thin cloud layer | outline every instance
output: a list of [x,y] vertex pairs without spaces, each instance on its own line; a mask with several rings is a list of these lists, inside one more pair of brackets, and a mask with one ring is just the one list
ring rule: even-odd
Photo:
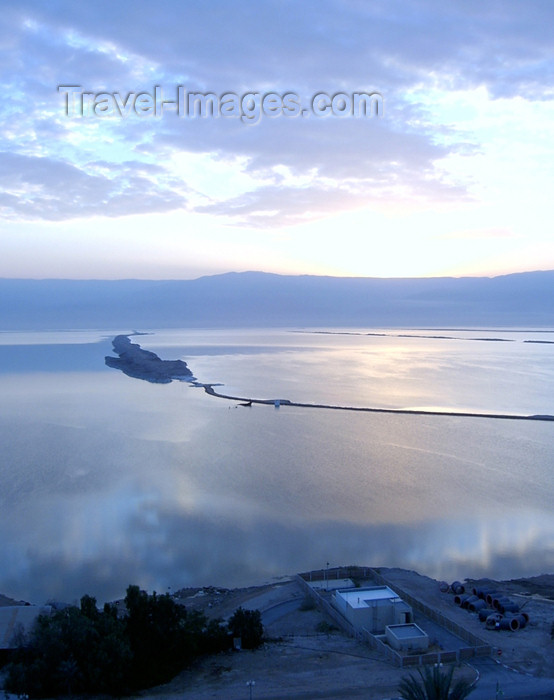
[[[208,217],[211,227],[237,224],[257,228],[298,225],[319,218],[387,203],[396,209],[414,202],[432,208],[447,203],[511,203],[517,183],[496,183],[496,172],[506,173],[501,157],[517,137],[514,124],[501,121],[491,106],[504,99],[508,111],[520,100],[541,136],[542,154],[514,154],[514,173],[530,158],[551,162],[549,141],[554,64],[551,35],[554,7],[548,0],[442,3],[437,0],[364,2],[357,0],[282,1],[228,3],[220,0],[192,4],[166,0],[154,6],[144,0],[86,3],[23,1],[5,11],[0,31],[3,71],[0,81],[6,98],[0,106],[1,216],[9,221],[43,221],[181,212],[185,229],[190,216]],[[159,116],[66,116],[62,85],[86,92],[126,96],[161,88],[165,99],[174,100],[178,84],[188,92],[222,94],[295,94],[305,115],[199,118],[178,117],[170,104]],[[310,111],[314,94],[380,94],[380,115],[361,118],[316,115]],[[239,164],[228,173],[235,186],[231,193],[210,182],[210,164],[220,160]],[[179,167],[188,157],[195,167]],[[550,183],[554,175],[547,165]]]
[[182,206],[186,200],[182,195],[166,187],[161,187],[153,180],[144,174],[144,166],[140,163],[126,163],[119,167],[113,164],[89,163],[80,168],[66,162],[44,157],[27,156],[10,153],[0,153],[0,210],[6,218],[26,218],[52,220],[90,216],[123,216],[130,213],[162,212]]

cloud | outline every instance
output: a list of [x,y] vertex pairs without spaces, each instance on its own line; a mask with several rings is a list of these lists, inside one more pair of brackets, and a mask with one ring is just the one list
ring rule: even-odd
[[[356,181],[354,191],[339,183],[317,184],[303,187],[293,186],[286,187],[275,185],[265,186],[233,198],[195,207],[196,212],[215,214],[230,218],[234,223],[259,228],[288,226],[344,211],[363,208],[399,198],[399,192],[383,178],[383,181]],[[457,188],[452,188],[450,195],[458,199],[465,197],[465,193]],[[411,193],[417,199],[417,187],[410,192],[404,192],[404,200],[408,199]],[[444,197],[448,187],[444,186]],[[419,182],[419,190],[424,189]]]
[[523,5],[515,0],[497,0],[484,4],[475,0],[446,5],[438,0],[422,0],[415,6],[402,0],[368,3],[357,0],[308,0],[300,4],[291,0],[269,0],[262,5],[249,0],[231,5],[223,0],[212,0],[194,5],[165,0],[154,8],[144,0],[123,0],[116,5],[102,0],[93,4],[62,2],[52,7],[34,1],[19,3],[19,17],[32,17],[40,25],[48,25],[62,31],[80,32],[92,44],[118,47],[120,55],[133,54],[158,65],[165,75],[181,76],[201,84],[211,82],[214,89],[224,82],[229,90],[266,81],[280,84],[293,78],[299,87],[321,81],[322,75],[331,82],[384,81],[391,87],[407,86],[431,73],[448,75],[459,82],[476,84],[485,79],[490,86],[506,90],[505,77],[508,68],[515,70],[516,79],[512,84],[512,91],[530,83],[544,85],[550,46],[549,25],[554,17],[554,9],[548,0],[531,0]]
[[[415,198],[425,202],[470,198],[467,181],[445,170],[448,155],[458,154],[469,159],[482,149],[476,125],[463,131],[446,123],[424,100],[427,89],[438,95],[485,86],[490,99],[519,95],[529,100],[551,100],[554,67],[548,28],[554,18],[554,8],[548,1],[441,3],[437,0],[422,0],[416,6],[403,0],[368,3],[357,0],[279,1],[229,3],[217,0],[194,4],[165,0],[154,7],[144,0],[85,3],[59,2],[53,5],[24,0],[5,14],[0,39],[5,52],[3,90],[11,97],[0,106],[0,147],[14,156],[3,163],[3,216],[56,219],[97,214],[112,216],[181,208],[196,183],[184,180],[171,163],[173,154],[197,153],[243,161],[243,170],[253,178],[255,188],[224,201],[209,193],[196,212],[227,217],[258,227],[298,221],[382,200],[402,202]],[[77,84],[90,91],[151,91],[157,83],[171,92],[178,83],[199,92],[297,92],[305,105],[316,92],[381,91],[386,115],[370,119],[264,118],[254,126],[235,119],[181,119],[170,114],[159,119],[68,119],[63,116],[63,98],[57,91],[58,84]],[[305,182],[298,192],[276,174],[282,167]],[[86,168],[95,159],[111,163],[107,172]]]
[[157,211],[166,211],[185,206],[186,200],[182,193],[159,187],[148,177],[143,174],[144,168],[143,163],[127,164],[124,170],[111,164],[108,171],[101,163],[90,163],[78,168],[68,163],[44,157],[34,157],[8,153],[0,153],[0,184],[3,190],[0,206],[4,216],[22,219],[38,219],[55,220],[93,215],[120,216],[127,214]]

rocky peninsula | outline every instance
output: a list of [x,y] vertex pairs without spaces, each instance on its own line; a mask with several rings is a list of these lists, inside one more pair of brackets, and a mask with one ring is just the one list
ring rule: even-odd
[[195,380],[185,361],[179,360],[162,360],[155,353],[142,349],[140,344],[132,343],[128,335],[117,335],[112,342],[114,352],[120,357],[105,356],[105,364],[109,367],[118,369],[128,376],[155,383],[167,384],[174,380],[189,381]]

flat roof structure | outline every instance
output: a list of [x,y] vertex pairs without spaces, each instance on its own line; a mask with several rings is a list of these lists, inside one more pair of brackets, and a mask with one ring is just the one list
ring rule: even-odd
[[416,623],[401,624],[388,625],[385,630],[387,640],[391,647],[399,651],[427,651],[429,644],[429,637]]
[[408,623],[406,624],[391,625],[387,627],[391,632],[395,636],[399,639],[405,639],[417,637],[427,637],[426,633],[415,623]]
[[340,589],[336,591],[336,595],[340,595],[349,606],[356,608],[367,607],[371,602],[387,600],[393,601],[397,600],[401,600],[395,592],[387,586],[374,586],[370,587],[349,589]]
[[413,612],[410,606],[401,599],[392,589],[385,585],[360,588],[353,588],[336,590],[331,602],[355,629],[367,629],[370,633],[384,632],[386,626],[392,624],[408,623],[413,621]]

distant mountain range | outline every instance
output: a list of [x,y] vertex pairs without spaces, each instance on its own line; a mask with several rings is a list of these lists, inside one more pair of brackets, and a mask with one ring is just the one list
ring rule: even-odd
[[554,271],[536,271],[493,277],[437,278],[345,278],[314,276],[289,276],[255,272],[230,273],[180,281],[106,280],[44,280],[0,279],[0,330],[105,328],[114,329],[188,327],[242,327],[265,326],[321,327],[523,327],[527,328],[554,327]]

